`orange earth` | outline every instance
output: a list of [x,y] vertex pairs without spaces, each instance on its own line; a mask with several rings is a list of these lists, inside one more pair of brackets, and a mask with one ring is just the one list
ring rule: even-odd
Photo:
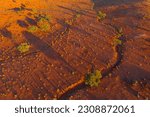
[[[150,0],[0,0],[0,99],[68,99],[95,99],[150,99]],[[87,86],[84,82],[85,76],[93,68],[102,71],[102,78],[100,84],[96,87]],[[25,52],[20,52],[17,47],[23,43],[26,43],[30,45],[29,51]],[[120,36],[121,44],[117,45],[112,44],[119,33],[123,34]],[[98,20],[98,15],[99,11],[105,13],[106,17],[102,20]]]

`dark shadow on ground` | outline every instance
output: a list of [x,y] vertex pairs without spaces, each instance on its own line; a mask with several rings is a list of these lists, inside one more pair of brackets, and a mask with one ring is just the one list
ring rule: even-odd
[[12,33],[11,32],[6,29],[8,28],[4,28],[0,29],[0,34],[5,37],[8,38],[12,38]]
[[[63,27],[69,28],[70,29],[81,33],[87,35],[92,35],[90,33],[86,32],[86,31],[72,25],[66,24],[64,20],[57,19],[57,22]],[[75,21],[75,23],[76,23],[76,22]]]
[[150,82],[150,72],[138,67],[138,66],[131,64],[125,64],[127,65],[123,65],[121,68],[121,69],[119,73],[121,78],[125,81],[130,83],[135,81],[139,81]]
[[26,10],[31,11],[32,11],[32,9],[26,8],[27,7],[23,4],[22,3],[20,7],[17,7],[9,9],[7,10],[11,10],[17,12]]
[[24,28],[28,27],[28,25],[25,21],[21,20],[17,20],[18,25]]
[[70,64],[63,58],[62,58],[60,54],[55,51],[51,46],[52,45],[50,45],[42,40],[38,37],[29,32],[25,31],[21,33],[23,34],[23,35],[27,40],[29,42],[37,49],[41,51],[43,53],[49,58],[54,59],[52,60],[56,60],[60,62],[66,64],[64,65],[68,65],[66,66],[68,71],[72,72],[72,70],[74,70]]
[[17,46],[17,42],[16,41],[13,37],[12,32],[11,32],[5,27],[1,29],[0,30],[0,35],[1,35],[6,38],[10,39],[12,43],[16,46]]
[[47,56],[50,58],[55,59],[53,60],[57,60],[60,59],[60,55],[54,50],[52,49],[54,48],[50,48],[52,47],[43,41],[38,37],[29,32],[25,31],[23,32],[22,33],[27,40],[32,44],[33,44],[33,46],[42,52]]
[[79,14],[78,13],[82,14],[83,11],[79,11],[74,9],[72,9],[62,6],[58,6],[58,7],[72,12],[73,13]]
[[130,6],[126,8],[122,7],[120,7],[114,10],[109,13],[110,17],[113,18],[127,17],[135,17],[139,19],[143,18],[143,15],[138,12],[138,7],[134,6]]
[[37,25],[37,21],[31,18],[27,17],[24,19],[31,25],[35,25],[36,26]]
[[90,17],[94,17],[95,14],[92,13],[86,10],[83,10],[79,9],[81,10],[72,9],[62,6],[58,6],[58,7],[63,9],[66,10],[67,10],[72,13],[75,14],[85,15]]
[[96,9],[102,7],[116,6],[121,5],[129,4],[133,4],[144,0],[93,0],[94,4],[94,9]]
[[141,84],[140,90],[142,90],[146,87],[145,86],[150,84],[150,71],[148,71],[137,66],[132,64],[127,64],[122,67],[121,68],[119,72],[119,75],[120,77],[126,85],[127,87],[128,92],[129,92],[135,96],[137,97],[139,94],[142,99],[146,99],[146,96],[144,95],[140,95],[138,92],[131,88],[131,86],[137,82]]

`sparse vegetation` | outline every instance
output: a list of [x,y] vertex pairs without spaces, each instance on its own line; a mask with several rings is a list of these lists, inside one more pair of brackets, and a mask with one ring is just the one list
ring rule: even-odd
[[30,32],[35,32],[39,29],[38,28],[37,26],[30,26],[30,28],[29,26],[27,30]]
[[101,11],[99,11],[97,15],[97,19],[100,20],[101,20],[105,19],[106,15],[107,14]]
[[42,24],[44,25],[40,25],[40,30],[44,32],[48,31],[49,29],[50,31],[50,25],[46,24]]
[[76,13],[76,18],[82,17],[80,16],[82,15],[78,13],[77,15]]
[[49,22],[50,22],[50,18],[47,16],[41,16],[40,18],[39,16],[38,25],[40,30],[45,32],[50,30],[51,28],[51,26]]
[[118,45],[122,45],[122,41],[118,38],[115,38],[114,40],[114,44],[115,46]]
[[23,53],[28,52],[31,46],[27,43],[21,43],[17,48],[17,50],[21,53]]
[[114,46],[118,45],[122,45],[122,40],[120,39],[122,35],[123,37],[123,32],[122,28],[117,28],[116,30],[118,34],[115,36],[114,41]]
[[81,17],[81,14],[78,13],[74,16],[75,17],[69,20],[67,20],[64,22],[68,25],[73,25],[74,22],[80,17]]
[[102,77],[101,71],[97,70],[94,70],[96,71],[86,74],[85,79],[85,84],[91,86],[91,87],[96,86],[98,86]]
[[67,20],[64,22],[68,25],[72,25],[74,21],[72,18],[71,20]]
[[50,16],[43,14],[38,14],[38,16],[36,16],[36,17],[39,23],[41,21],[46,21],[50,22],[51,18]]
[[123,34],[123,29],[121,28],[117,28],[119,29],[116,29],[118,33],[117,37],[120,38]]
[[[150,27],[150,13],[149,9],[150,5],[150,0],[111,0],[42,0],[0,0],[0,9],[1,13],[0,22],[0,87],[0,99],[9,99],[18,100],[27,99],[50,100],[54,99],[59,100],[106,99],[150,99],[149,81],[150,71],[150,55],[149,57],[150,43],[149,33]],[[118,94],[117,92],[124,92]]]
[[33,25],[29,26],[27,30],[29,32],[33,33],[34,32],[41,31],[46,32],[50,30],[51,28],[50,19],[52,19],[48,16],[44,14],[45,15],[37,14],[39,15],[35,16],[35,20],[37,24],[37,26]]

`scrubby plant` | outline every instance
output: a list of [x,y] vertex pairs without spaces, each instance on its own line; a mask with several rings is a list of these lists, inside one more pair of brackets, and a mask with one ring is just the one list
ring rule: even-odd
[[76,15],[76,19],[77,18],[81,17],[81,14],[77,13]]
[[51,26],[50,21],[51,17],[44,14],[39,14],[35,16],[35,20],[37,21],[37,25],[36,26],[34,25],[28,27],[27,31],[33,33],[34,32],[41,31],[46,32],[50,30],[51,28]]
[[40,25],[40,30],[45,32],[49,30],[50,30],[50,25],[48,24],[42,24],[44,25]]
[[29,26],[27,30],[30,32],[35,32],[39,29],[38,28],[37,26],[30,26],[30,28]]
[[122,45],[122,40],[119,39],[123,36],[123,33],[122,28],[120,28],[118,29],[117,30],[118,33],[114,39],[114,43],[115,47],[117,45]]
[[40,14],[37,16],[37,20],[40,21],[46,21],[50,22],[52,18],[51,16],[44,14]]
[[38,21],[38,25],[40,30],[45,32],[50,30],[51,28],[51,26],[48,20],[49,19],[42,18]]
[[70,25],[74,24],[73,23],[73,19],[69,20],[67,20],[66,19],[65,24]]
[[72,19],[64,21],[66,22],[64,23],[71,26],[72,24],[73,26],[73,24],[77,19],[81,17],[81,14],[79,13],[77,13]]
[[17,50],[21,53],[23,53],[28,52],[31,46],[27,43],[21,43],[17,48]]
[[123,29],[121,28],[117,28],[116,31],[118,32],[117,37],[117,38],[121,38],[119,37],[123,36]]
[[101,20],[105,19],[106,15],[107,14],[101,11],[99,11],[97,15],[97,19],[100,20]]
[[120,39],[116,38],[114,39],[114,43],[115,47],[117,45],[122,45],[122,41]]
[[101,71],[97,70],[96,70],[92,72],[91,72],[87,74],[86,73],[85,80],[85,84],[91,86],[91,87],[96,86],[98,86],[102,77]]

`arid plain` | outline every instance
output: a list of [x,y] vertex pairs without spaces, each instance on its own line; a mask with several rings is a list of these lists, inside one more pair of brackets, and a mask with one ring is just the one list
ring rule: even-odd
[[[112,99],[150,99],[150,0],[0,0],[0,99],[59,99],[66,99],[79,100],[83,99],[87,100]],[[95,70],[100,71],[101,76],[100,83],[96,86],[90,86],[85,83],[86,75]]]

